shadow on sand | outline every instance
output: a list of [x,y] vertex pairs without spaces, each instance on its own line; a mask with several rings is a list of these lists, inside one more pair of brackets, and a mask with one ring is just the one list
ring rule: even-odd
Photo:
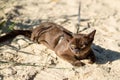
[[120,59],[120,52],[109,50],[111,49],[106,49],[94,44],[92,46],[94,52],[96,56],[97,61],[95,62],[98,64],[105,64],[105,63],[114,61]]

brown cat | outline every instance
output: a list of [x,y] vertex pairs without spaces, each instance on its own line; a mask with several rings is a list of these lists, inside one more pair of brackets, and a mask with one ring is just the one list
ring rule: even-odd
[[89,34],[74,34],[61,26],[54,23],[49,22],[46,22],[42,23],[36,28],[32,30],[15,30],[9,33],[4,36],[0,37],[0,42],[3,42],[9,39],[13,38],[18,35],[23,35],[27,37],[31,38],[31,40],[40,44],[43,44],[54,51],[57,55],[70,63],[75,66],[80,66],[85,64],[80,61],[80,60],[85,59],[90,59],[90,63],[96,62],[95,61],[95,56],[91,48],[91,45],[94,39],[94,37],[96,30],[95,30]]

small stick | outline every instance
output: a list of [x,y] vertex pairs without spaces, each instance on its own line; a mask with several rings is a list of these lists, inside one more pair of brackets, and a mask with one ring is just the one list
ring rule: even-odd
[[80,13],[81,7],[81,2],[79,2],[78,15],[78,23],[76,27],[77,29],[77,35],[79,32],[81,19]]

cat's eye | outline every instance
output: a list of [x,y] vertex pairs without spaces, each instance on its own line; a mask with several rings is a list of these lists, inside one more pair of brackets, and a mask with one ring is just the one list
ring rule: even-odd
[[76,46],[75,45],[71,45],[71,48],[75,48]]
[[86,47],[86,45],[82,45],[81,47],[82,49]]

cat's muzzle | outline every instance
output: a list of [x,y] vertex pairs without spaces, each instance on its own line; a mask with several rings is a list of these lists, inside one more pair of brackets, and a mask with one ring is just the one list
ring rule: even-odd
[[76,54],[79,54],[80,50],[79,48],[75,48],[74,51]]

